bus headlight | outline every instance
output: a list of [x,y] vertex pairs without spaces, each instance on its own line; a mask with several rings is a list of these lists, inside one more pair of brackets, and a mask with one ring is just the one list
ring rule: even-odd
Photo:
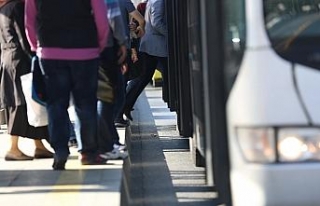
[[275,162],[276,158],[275,151],[275,133],[273,128],[238,128],[237,130],[238,142],[241,150],[244,157],[247,161],[252,162],[270,163]]
[[316,161],[320,161],[320,128],[308,128],[304,127],[296,128],[276,128],[268,127],[262,128],[238,128],[237,130],[238,144],[245,159],[249,162],[263,163],[286,162]]
[[310,161],[320,160],[320,129],[316,128],[285,128],[279,129],[278,136],[278,141],[277,146],[279,157],[279,161],[284,162]]

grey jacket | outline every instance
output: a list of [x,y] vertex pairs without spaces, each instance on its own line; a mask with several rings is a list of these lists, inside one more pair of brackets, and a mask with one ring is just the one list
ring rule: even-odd
[[165,7],[164,0],[149,0],[146,7],[145,19],[146,21],[145,31],[145,35],[141,39],[140,48],[139,50],[153,56],[162,57],[168,57],[167,44],[167,38],[168,34],[167,29],[167,25],[165,11]]

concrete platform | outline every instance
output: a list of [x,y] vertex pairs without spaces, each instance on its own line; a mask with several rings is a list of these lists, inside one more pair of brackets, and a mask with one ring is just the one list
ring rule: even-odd
[[162,99],[162,91],[161,87],[156,87],[148,86],[140,96],[137,101],[132,112],[133,120],[130,127],[127,131],[126,139],[129,152],[129,158],[124,161],[124,167],[121,197],[121,206],[128,206],[208,206],[219,205],[217,198],[217,194],[213,187],[206,186],[205,169],[201,167],[196,167],[193,163],[189,147],[189,137],[180,137],[177,127],[177,117],[175,112],[171,112],[167,105]]
[[[134,120],[127,129],[118,129],[121,142],[126,142],[129,150],[129,157],[125,160],[109,161],[107,165],[99,166],[81,166],[76,148],[71,148],[71,154],[66,166],[67,171],[52,171],[52,159],[45,159],[28,161],[10,162],[4,161],[5,154],[10,144],[10,140],[3,126],[0,130],[0,206],[120,206],[206,206],[219,205],[217,201],[217,194],[213,188],[206,185],[204,168],[195,167],[192,160],[189,147],[189,138],[180,136],[176,126],[176,114],[170,111],[162,100],[162,92],[161,87],[148,86],[139,98],[132,113]],[[33,155],[34,145],[32,140],[20,138],[20,147],[27,155]]]
[[[120,205],[120,186],[122,175],[123,160],[108,161],[108,165],[98,166],[82,166],[78,158],[78,153],[76,148],[71,148],[71,154],[66,166],[66,171],[53,171],[51,166],[54,159],[37,159],[30,161],[5,161],[4,156],[10,145],[10,139],[6,132],[3,124],[0,133],[0,205],[3,206],[86,206],[104,206],[108,205],[112,206],[116,206]],[[27,154],[33,156],[34,148],[34,144],[31,139],[21,138],[19,143],[21,150]],[[121,141],[124,142],[125,129],[118,129]]]

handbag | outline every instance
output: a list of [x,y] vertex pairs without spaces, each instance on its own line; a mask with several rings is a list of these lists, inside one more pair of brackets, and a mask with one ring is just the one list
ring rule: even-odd
[[31,66],[31,72],[33,76],[32,81],[32,98],[37,102],[42,105],[46,106],[46,93],[45,88],[46,90],[45,81],[45,74],[41,67],[40,68],[39,58],[36,56],[35,55],[32,59]]
[[45,93],[44,76],[38,62],[38,57],[33,57],[32,61],[31,72],[20,77],[21,81],[22,89],[25,97],[27,109],[27,113],[28,121],[31,126],[38,127],[44,126],[48,125],[48,117],[46,108],[45,97]]

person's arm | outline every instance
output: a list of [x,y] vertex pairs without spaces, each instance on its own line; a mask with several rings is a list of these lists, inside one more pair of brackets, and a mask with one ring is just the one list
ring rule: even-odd
[[128,14],[138,22],[140,27],[144,30],[145,24],[145,22],[144,18],[138,10],[135,10],[131,12]]
[[111,0],[105,0],[106,5],[107,3],[108,11],[108,19],[110,27],[111,31],[112,29],[113,38],[117,41],[115,42],[119,45],[119,49],[117,53],[118,59],[118,64],[122,64],[125,60],[126,59],[127,51],[126,47],[127,37],[125,32],[125,28],[118,0],[109,1]]
[[37,47],[37,43],[36,26],[36,18],[37,12],[35,2],[35,0],[25,0],[25,29],[26,35],[32,51],[36,51]]
[[107,14],[108,12],[108,19],[110,27],[111,31],[112,29],[113,36],[116,40],[118,44],[118,45],[122,45],[126,44],[127,38],[125,30],[125,26],[123,20],[118,0],[105,0],[108,8]]
[[119,46],[118,53],[117,52],[118,60],[118,64],[122,64],[125,61],[127,53],[126,42],[127,42],[127,38],[123,21],[121,14],[120,16],[115,17],[114,21],[114,25],[113,36]]
[[150,22],[153,28],[161,34],[165,36],[167,36],[167,26],[165,20],[164,0],[156,0],[153,5],[152,3],[150,10],[151,9],[150,15],[151,22]]
[[144,18],[134,6],[131,0],[127,0],[126,5],[126,9],[130,17],[130,18],[134,18],[138,23],[139,24],[135,31],[136,32],[138,37],[140,37],[144,35],[145,31],[145,22]]
[[101,51],[105,48],[109,31],[109,25],[106,16],[107,6],[103,0],[91,0],[91,4],[94,17],[98,34],[98,39],[100,51]]

